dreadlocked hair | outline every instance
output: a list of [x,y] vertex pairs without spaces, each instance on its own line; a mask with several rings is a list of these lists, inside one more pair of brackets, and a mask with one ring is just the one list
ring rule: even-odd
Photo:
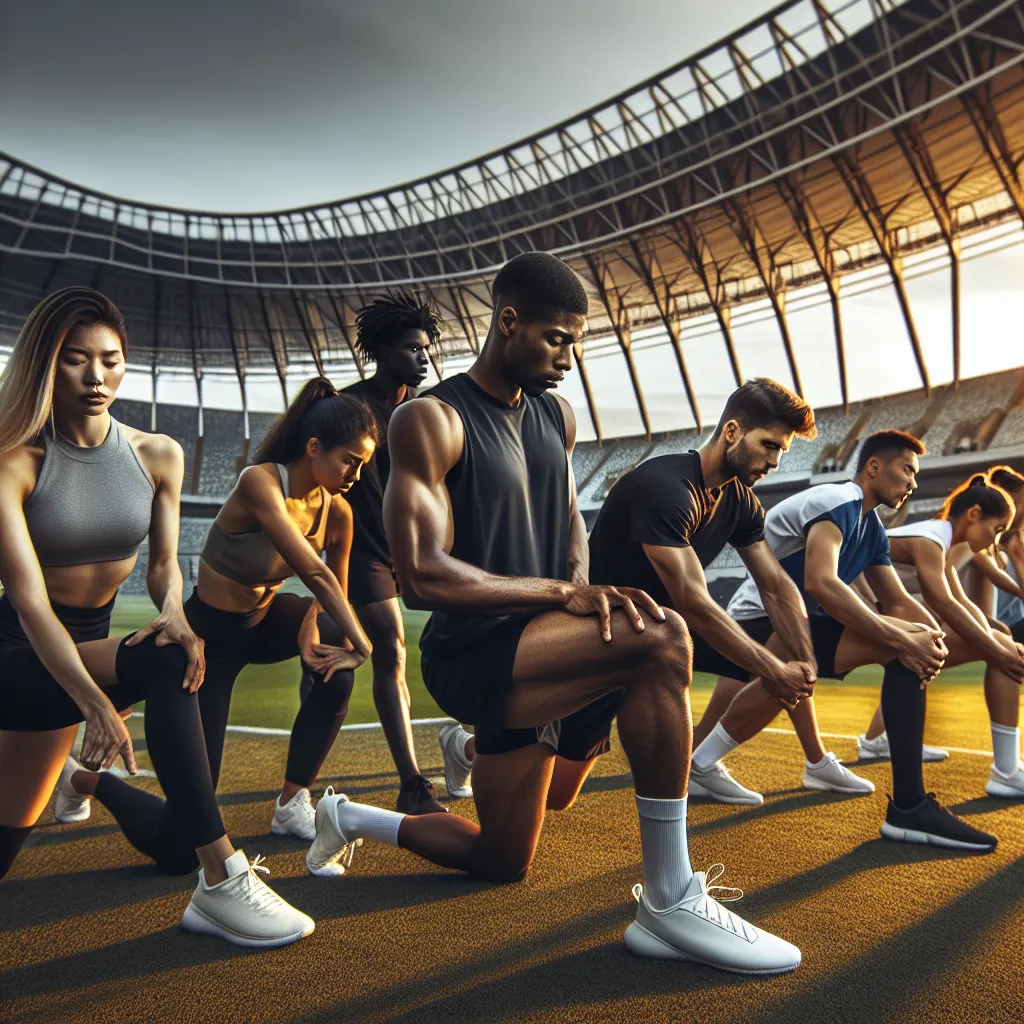
[[283,415],[276,420],[253,456],[254,464],[271,462],[286,465],[296,462],[302,455],[309,439],[316,437],[327,451],[366,436],[376,443],[379,439],[376,421],[368,407],[356,398],[338,393],[330,381],[321,377],[308,381],[296,396]]
[[421,302],[408,292],[388,293],[376,299],[360,310],[356,318],[357,333],[355,344],[358,351],[365,359],[377,361],[383,348],[396,344],[406,331],[423,331],[433,345],[440,340],[440,318],[436,310],[427,302]]

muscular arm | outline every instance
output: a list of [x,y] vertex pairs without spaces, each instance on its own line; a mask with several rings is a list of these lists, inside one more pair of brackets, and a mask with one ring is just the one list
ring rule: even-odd
[[43,665],[83,711],[105,708],[114,713],[108,698],[86,670],[75,643],[52,609],[42,571],[31,540],[22,506],[35,485],[35,474],[29,457],[20,449],[0,459],[0,579],[18,614],[23,629]]
[[713,599],[708,591],[704,572],[698,557],[691,547],[675,547],[644,544],[644,550],[670,595],[674,609],[682,615],[690,629],[698,634],[727,658],[756,675],[774,679],[779,678],[784,670],[784,663],[764,647],[750,638],[743,630]]
[[572,466],[572,458],[576,437],[576,421],[574,413],[568,402],[556,395],[563,414],[565,425],[568,473],[570,492],[570,522],[568,552],[570,576],[572,582],[586,585],[589,581],[589,547],[585,522],[578,508],[576,483]]
[[[831,617],[860,633],[877,638],[883,644],[898,649],[903,647],[905,632],[868,606],[852,588],[840,580],[838,574],[839,555],[843,534],[833,522],[825,520],[813,524],[807,534],[805,557],[805,588]],[[898,591],[896,604],[901,608],[913,608],[916,612],[912,620],[935,625],[928,612],[907,594],[890,566],[873,566],[864,572],[869,585],[889,613],[896,615],[896,608],[887,604],[886,597],[894,597],[893,584]]]
[[[371,653],[371,647],[348,603],[338,577],[317,555],[287,512],[283,494],[275,480],[257,465],[243,471],[239,478],[237,490],[245,505],[268,536],[278,552],[308,588],[317,602],[352,643],[356,652],[364,659]],[[336,514],[333,502],[327,511],[328,516]],[[352,537],[350,532],[347,540],[350,547]]]
[[1017,583],[998,563],[992,552],[984,551],[974,555],[971,562],[984,576],[991,583],[998,589],[1024,600],[1024,586]]
[[569,583],[545,579],[496,576],[450,555],[453,538],[452,510],[444,478],[459,461],[464,443],[461,421],[452,409],[427,397],[398,407],[391,420],[388,434],[391,470],[383,501],[384,524],[404,600],[409,607],[423,609],[464,609],[491,615],[562,607],[572,591]]
[[765,609],[778,635],[793,658],[816,667],[806,610],[800,591],[781,565],[764,540],[738,551],[759,590]]

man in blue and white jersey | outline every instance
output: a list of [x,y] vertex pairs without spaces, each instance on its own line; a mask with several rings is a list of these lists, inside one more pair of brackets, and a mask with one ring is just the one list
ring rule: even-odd
[[[946,652],[941,629],[926,608],[907,593],[890,562],[888,540],[876,510],[883,505],[897,510],[915,489],[923,443],[903,431],[881,431],[866,438],[859,455],[856,476],[849,482],[816,486],[785,499],[766,513],[765,535],[768,545],[801,590],[809,613],[810,632],[819,677],[841,679],[855,668],[869,664],[883,664],[882,709],[888,731],[894,787],[881,835],[895,841],[923,843],[961,850],[987,851],[995,848],[997,838],[967,825],[924,792],[922,750],[926,706],[925,687],[940,672]],[[689,792],[723,800],[720,758],[765,728],[781,709],[757,680],[743,687],[736,681],[721,681],[720,686],[739,690],[713,729],[702,721],[704,740],[694,752]],[[747,582],[736,592],[727,612],[748,629],[766,615],[755,586]],[[862,573],[882,606],[882,613],[866,604],[850,584]],[[766,645],[780,657],[788,656],[777,634]],[[804,742],[811,729],[800,727],[797,713],[793,718]],[[800,704],[806,715],[813,715],[809,705]]]

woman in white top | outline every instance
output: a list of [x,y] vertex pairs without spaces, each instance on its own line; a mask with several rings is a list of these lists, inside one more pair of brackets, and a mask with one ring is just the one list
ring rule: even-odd
[[[956,567],[973,553],[991,550],[1017,515],[1014,501],[1003,489],[994,485],[986,474],[977,474],[955,490],[935,518],[887,530],[893,566],[907,591],[921,600],[936,615],[946,632],[946,668],[980,660],[986,663],[984,690],[991,722],[995,760],[986,789],[990,796],[1024,797],[1024,766],[1021,762],[1018,722],[1019,687],[1024,680],[1024,645],[1015,643],[1006,633],[991,626],[988,617],[967,597],[960,582]],[[872,743],[871,731],[878,732],[882,722],[878,713],[865,739]]]

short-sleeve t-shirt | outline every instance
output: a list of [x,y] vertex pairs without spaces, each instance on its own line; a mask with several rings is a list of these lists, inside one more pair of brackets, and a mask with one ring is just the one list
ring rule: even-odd
[[[875,509],[863,516],[863,490],[850,480],[840,484],[826,484],[815,486],[784,499],[768,511],[765,522],[765,539],[778,560],[800,590],[809,614],[825,614],[822,608],[806,593],[804,580],[807,532],[818,522],[829,521],[838,527],[842,535],[837,572],[840,580],[848,585],[868,567],[891,564],[888,537]],[[766,614],[757,588],[752,579],[747,579],[736,592],[728,606],[728,614],[739,621],[760,618]]]
[[666,455],[647,460],[618,480],[607,496],[590,535],[590,583],[641,588],[660,604],[671,607],[671,599],[657,572],[642,546],[691,547],[704,567],[713,561],[727,544],[740,549],[764,539],[765,512],[753,491],[735,478],[712,490],[705,485],[699,453],[693,451],[683,454]]

